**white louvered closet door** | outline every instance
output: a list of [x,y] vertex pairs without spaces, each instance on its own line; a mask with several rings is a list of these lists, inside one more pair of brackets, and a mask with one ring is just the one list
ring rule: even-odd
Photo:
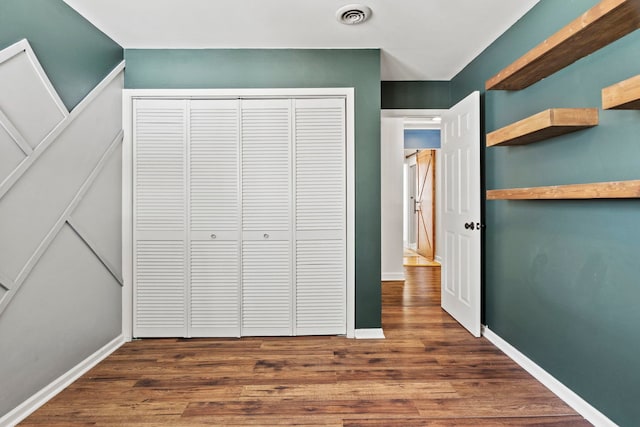
[[296,311],[295,335],[346,334],[346,185],[345,162],[346,143],[345,124],[345,99],[298,99],[294,101],[295,193],[295,281]]
[[186,100],[135,100],[133,108],[134,131],[133,174],[134,196],[133,229],[134,251],[134,293],[133,334],[137,337],[185,336],[187,331],[186,306],[187,302],[186,171]]
[[191,100],[190,104],[189,121],[189,186],[190,250],[189,303],[189,336],[200,337],[214,336],[219,337],[240,336],[240,239],[239,178],[239,100]]
[[268,336],[273,335],[292,335],[293,311],[291,251],[291,123],[291,100],[243,100],[241,109],[242,229],[242,335]]

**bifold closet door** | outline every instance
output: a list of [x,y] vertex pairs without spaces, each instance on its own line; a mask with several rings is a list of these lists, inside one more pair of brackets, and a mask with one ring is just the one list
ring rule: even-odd
[[185,100],[135,100],[133,105],[134,135],[133,162],[134,166],[133,181],[134,191],[133,234],[133,257],[134,295],[133,336],[156,337],[187,336],[187,252],[186,179],[187,112]]
[[239,100],[191,100],[189,111],[188,181],[189,219],[189,308],[188,312],[189,336],[214,337],[240,336],[240,233],[239,184]]
[[291,228],[291,100],[241,100],[241,111],[242,265],[242,335],[268,336],[273,335],[293,335],[293,317],[292,272],[291,257],[292,251]]
[[239,156],[239,100],[135,100],[134,108],[134,336],[149,337],[234,336],[240,336],[240,265]]
[[346,145],[345,122],[345,99],[295,99],[294,104],[295,196],[295,335],[346,334],[346,186],[345,161]]
[[134,206],[133,252],[134,337],[246,336],[346,334],[346,176],[345,99],[134,100],[133,164]]

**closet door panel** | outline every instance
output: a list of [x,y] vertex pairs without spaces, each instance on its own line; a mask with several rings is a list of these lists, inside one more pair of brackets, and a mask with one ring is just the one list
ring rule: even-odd
[[294,101],[295,129],[294,143],[295,151],[295,255],[296,335],[324,334],[346,334],[346,263],[345,253],[346,237],[345,104],[344,99],[307,99]]
[[296,334],[301,335],[346,334],[345,290],[345,267],[344,262],[345,256],[344,243],[340,240],[310,240],[308,241],[298,241],[296,245]]
[[189,120],[189,187],[190,253],[189,336],[240,336],[240,259],[239,162],[239,100],[191,100],[190,105]]
[[291,191],[290,162],[290,142],[291,138],[290,115],[290,100],[243,100],[242,105],[242,212],[243,232],[272,232],[277,231],[290,232],[290,206]]
[[135,121],[134,126],[135,147],[134,152],[135,231],[151,231],[156,234],[168,231],[184,232],[186,223],[185,200],[185,150],[186,144],[185,101],[146,101],[136,100],[134,108]]
[[239,279],[240,271],[240,257],[237,241],[198,241],[192,240],[190,250],[190,336],[197,337],[236,337],[240,335]]
[[134,265],[136,285],[135,290],[135,325],[134,336],[145,337],[186,336],[185,293],[186,272],[185,267],[185,250],[184,241],[172,240],[143,240],[136,242],[135,248],[136,254],[136,261]]
[[291,281],[290,241],[244,241],[242,252],[242,278],[243,282],[242,297],[242,335],[249,336],[286,336],[292,334],[292,306]]
[[135,100],[134,105],[134,253],[134,336],[154,337],[159,336],[185,336],[187,331],[186,312],[187,283],[186,210],[186,101]]
[[295,128],[296,230],[299,238],[306,238],[305,233],[317,231],[327,232],[332,230],[342,233],[345,228],[345,204],[346,200],[345,177],[345,125],[344,99],[310,99],[308,100],[295,100]]
[[237,100],[192,100],[190,111],[190,209],[191,231],[204,231],[210,233],[225,231],[239,232],[239,206],[238,202],[239,118]]
[[242,254],[242,335],[292,335],[293,309],[292,283],[291,200],[291,100],[242,100],[241,139],[242,161]]

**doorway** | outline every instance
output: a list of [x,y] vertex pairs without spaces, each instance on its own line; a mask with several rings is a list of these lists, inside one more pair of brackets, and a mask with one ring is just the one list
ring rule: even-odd
[[[398,245],[404,253],[407,240],[407,230],[411,221],[404,228],[406,214],[400,206],[407,206],[407,187],[395,177],[398,170],[404,170],[403,176],[409,176],[409,166],[404,163],[402,152],[406,149],[417,151],[415,147],[406,146],[406,127],[415,122],[436,121],[441,127],[441,148],[435,152],[435,208],[434,259],[442,265],[442,308],[449,313],[475,336],[480,336],[481,235],[480,150],[480,94],[476,90],[448,110],[382,110],[381,150],[382,198],[382,280],[404,280],[404,266]],[[403,273],[388,275],[385,268],[400,268]],[[420,172],[417,165],[415,174],[420,182]],[[417,249],[419,238],[415,238]],[[400,201],[396,203],[398,193]]]
[[382,187],[382,281],[404,280],[404,261],[418,262],[422,265],[438,265],[440,254],[437,242],[438,238],[438,163],[440,140],[440,126],[442,114],[447,110],[382,110],[382,155],[381,159]]

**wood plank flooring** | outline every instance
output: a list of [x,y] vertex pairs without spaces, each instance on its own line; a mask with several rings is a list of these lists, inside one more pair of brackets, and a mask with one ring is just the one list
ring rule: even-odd
[[135,341],[125,345],[25,420],[23,426],[315,426],[367,427],[396,426],[589,426],[587,422],[483,338],[473,338],[439,307],[440,268],[430,267],[406,268],[407,282],[384,282],[383,287],[383,325],[387,340],[351,340],[340,337],[256,338],[230,339],[160,339]]
[[414,251],[405,247],[403,255],[403,265],[406,267],[429,266],[430,267],[440,267],[440,264],[434,260],[430,260]]

